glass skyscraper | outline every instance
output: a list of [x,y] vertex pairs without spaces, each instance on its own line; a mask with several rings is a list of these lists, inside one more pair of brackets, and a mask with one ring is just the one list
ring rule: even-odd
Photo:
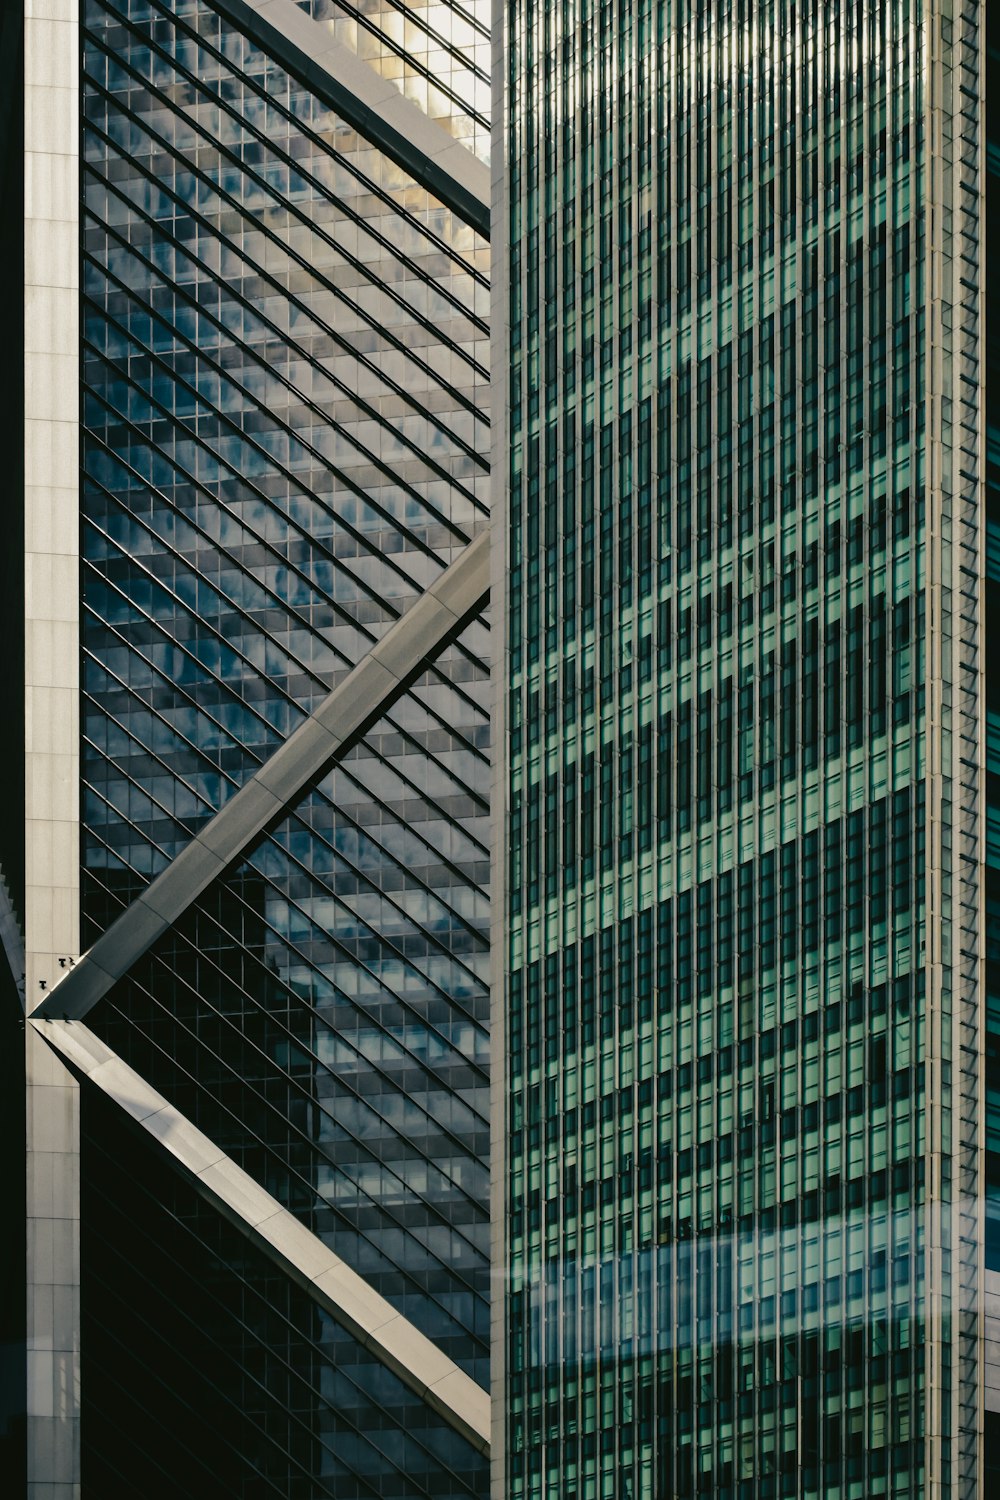
[[3,1051],[8,1217],[27,1219],[28,1290],[0,1314],[0,1461],[34,1500],[204,1495],[295,1500],[988,1500],[1000,1477],[1000,684],[994,659],[1000,554],[998,355],[991,281],[1000,171],[1000,15],[982,0],[560,0],[342,0],[27,0],[0,11],[0,253],[10,287],[0,326],[25,365],[1,411],[9,494],[2,572],[0,908],[4,1034],[26,1030],[27,1179],[20,1178],[19,1045]]
[[489,1271],[489,636],[486,622],[489,458],[489,21],[481,6],[245,4],[227,0],[53,0],[25,16],[25,563],[6,609],[25,611],[27,714],[23,856],[7,855],[10,966],[26,993],[29,1021],[28,1487],[32,1497],[89,1496],[481,1497],[488,1491]]
[[986,642],[992,586],[984,242],[986,7],[971,3],[745,0],[511,1],[501,8],[502,97],[494,101],[505,172],[494,267],[510,288],[495,391],[506,496],[503,747],[503,999],[496,1253],[508,1282],[497,1358],[504,1402],[498,1495],[517,1500],[984,1495],[984,1239],[988,1027],[995,966],[992,879],[993,684]]

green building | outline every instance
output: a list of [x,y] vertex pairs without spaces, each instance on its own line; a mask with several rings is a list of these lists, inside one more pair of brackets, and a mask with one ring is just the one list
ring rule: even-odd
[[989,1495],[990,1351],[985,1240],[988,990],[1000,991],[987,854],[1000,866],[1000,791],[1000,702],[986,692],[988,568],[1000,578],[999,508],[988,509],[986,436],[986,7],[971,0],[510,0],[500,15],[494,152],[508,167],[498,212],[506,235],[505,316],[494,320],[506,412],[494,452],[508,517],[503,558],[506,676],[501,713],[504,890],[497,911],[503,1016],[497,1030],[496,1249],[507,1287],[497,1345],[497,1500],[637,1500]]

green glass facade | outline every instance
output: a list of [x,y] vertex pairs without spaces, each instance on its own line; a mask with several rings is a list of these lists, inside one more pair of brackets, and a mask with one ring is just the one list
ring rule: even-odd
[[[987,1103],[987,1207],[986,1264],[991,1271],[1000,1271],[1000,675],[991,672],[987,685],[986,743],[987,755],[986,929],[987,1029],[986,1093]],[[991,297],[986,308],[986,528],[986,610],[991,641],[1000,622],[1000,350],[995,303]],[[989,103],[986,114],[987,152],[985,186],[987,243],[993,247],[1000,224],[1000,123],[995,103],[1000,82],[1000,18],[995,7],[987,17],[986,96]],[[992,267],[1000,268],[1000,255],[991,249]]]
[[976,1337],[968,1317],[982,1271],[980,1088],[982,731],[979,293],[980,6],[916,1],[510,0],[501,10],[502,105],[493,154],[505,160],[507,433],[504,1096],[497,1237],[509,1284],[498,1367],[506,1410],[497,1484],[509,1500],[659,1500],[664,1497],[975,1495],[980,1469]]

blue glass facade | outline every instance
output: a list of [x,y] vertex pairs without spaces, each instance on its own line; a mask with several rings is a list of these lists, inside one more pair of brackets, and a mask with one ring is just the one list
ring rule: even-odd
[[[96,849],[88,866],[116,868],[116,848],[137,874],[149,876],[287,734],[483,523],[486,479],[486,250],[479,240],[207,7],[160,11],[144,5],[134,15],[92,7],[85,36],[85,422],[84,642],[88,695],[85,821]],[[129,771],[129,802],[119,809],[112,798]]]
[[[90,944],[306,717],[487,522],[489,261],[486,241],[208,3],[86,0],[83,16],[83,618],[83,946]],[[470,625],[319,784],[300,796],[87,1018],[100,1036],[473,1377],[488,1383],[488,625]],[[261,1421],[242,1479],[200,1449],[224,1494],[482,1496],[488,1464],[301,1294],[283,1291],[271,1316],[275,1279],[247,1254],[239,1295],[226,1277],[236,1246],[218,1247],[215,1213],[194,1202],[180,1213],[192,1278],[206,1244],[214,1255],[209,1305],[177,1283],[178,1349],[202,1326],[234,1451],[246,1443],[240,1407]],[[114,1464],[115,1401],[156,1362],[119,1329],[117,1352],[88,1376],[83,1470],[93,1483]],[[100,1348],[115,1230],[127,1206],[105,1174],[108,1214],[92,1214],[82,1269],[91,1343]],[[130,1294],[145,1299],[156,1280],[157,1192],[149,1192]],[[137,1467],[182,1415],[176,1411],[159,1436],[140,1422],[126,1462]],[[101,1146],[95,1105],[84,1116],[83,1158],[100,1159]]]

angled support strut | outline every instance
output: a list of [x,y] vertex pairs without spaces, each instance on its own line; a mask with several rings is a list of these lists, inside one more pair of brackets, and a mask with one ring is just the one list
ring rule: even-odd
[[352,50],[334,41],[329,29],[292,0],[212,0],[216,10],[265,44],[269,53],[407,173],[487,240],[490,233],[490,168]]
[[307,720],[290,736],[46,995],[32,1012],[35,1017],[80,1020],[273,821],[376,723],[437,655],[484,608],[490,589],[490,531],[484,529],[375,645]]
[[490,1395],[354,1271],[82,1023],[32,1020],[28,1023],[74,1071],[99,1088],[173,1157],[197,1191],[336,1321],[480,1453],[489,1454]]

